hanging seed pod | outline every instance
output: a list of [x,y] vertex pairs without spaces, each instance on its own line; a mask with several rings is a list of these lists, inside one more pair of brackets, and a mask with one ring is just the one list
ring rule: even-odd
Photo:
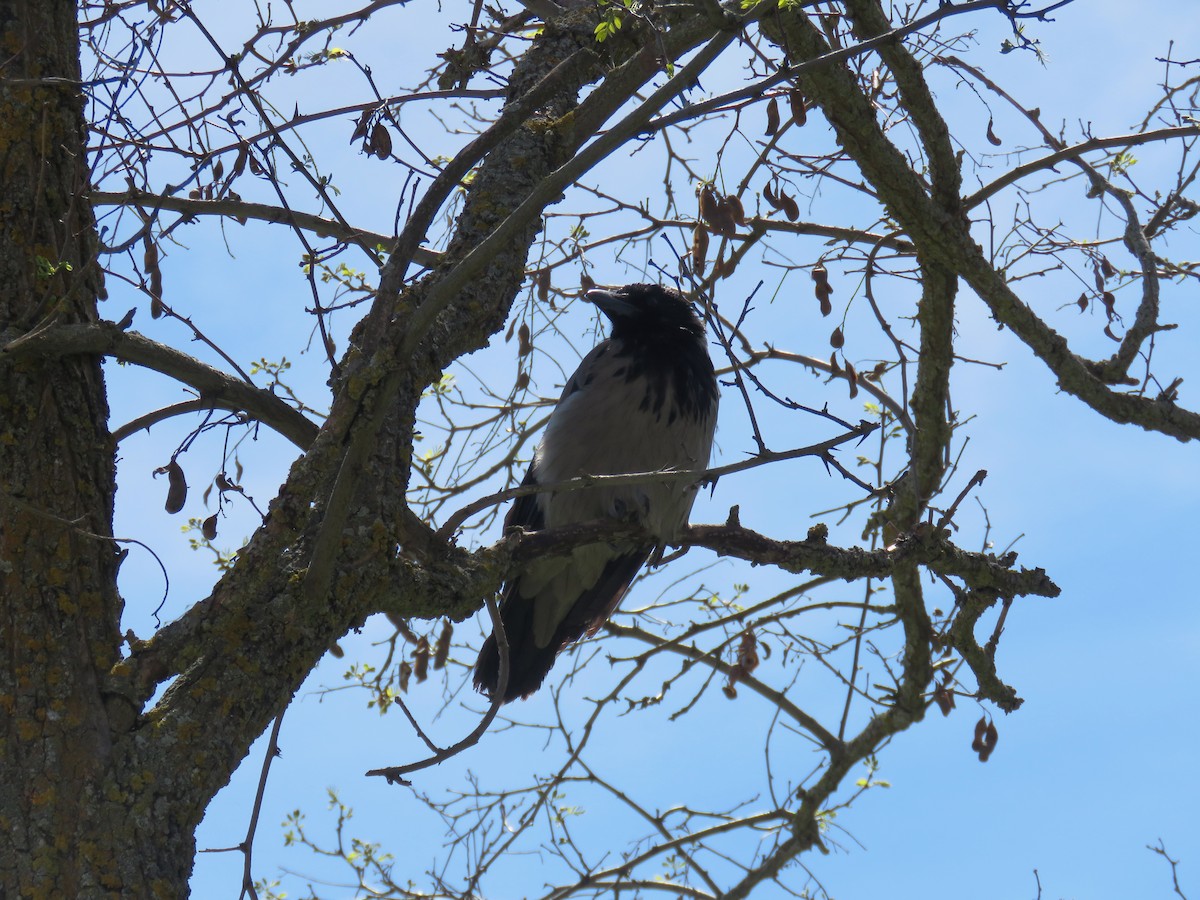
[[1086,293],[1081,293],[1075,304],[1079,307],[1081,312],[1086,312],[1089,303]]
[[245,169],[249,155],[249,143],[243,142],[239,144],[238,152],[230,174],[231,181],[241,175]]
[[377,123],[371,130],[368,145],[368,152],[382,159],[387,159],[392,153],[392,139],[388,130],[382,123]]
[[366,137],[370,120],[373,112],[370,108],[363,111],[357,121],[353,132],[349,142],[352,144],[361,138]]
[[435,670],[440,670],[445,667],[448,657],[453,629],[452,623],[448,620],[446,620],[435,647],[433,661],[433,666]]
[[934,689],[933,698],[943,716],[947,718],[955,707],[954,695],[943,685],[939,685]]
[[147,230],[144,242],[143,267],[149,281],[148,288],[151,295],[151,317],[157,319],[163,314],[162,295],[162,275],[159,263],[159,254],[157,246]]
[[217,514],[215,513],[204,520],[201,527],[202,535],[206,540],[211,541],[215,539],[217,535]]
[[549,268],[542,268],[536,275],[536,286],[538,299],[544,302],[548,301],[551,284],[551,274]]
[[697,223],[693,230],[692,255],[692,267],[694,272],[699,275],[703,275],[706,267],[706,258],[709,246],[709,238],[707,230],[702,224]]
[[822,316],[829,316],[832,311],[832,305],[830,299],[833,290],[828,280],[828,272],[823,263],[819,262],[812,269],[811,276],[814,282],[814,292],[819,302]]
[[730,236],[734,234],[736,229],[736,219],[734,210],[726,198],[720,198],[718,202],[716,212],[711,222],[714,231],[724,236]]
[[1115,297],[1113,293],[1105,290],[1101,295],[1101,299],[1104,305],[1106,314],[1110,322],[1116,318],[1115,307]]
[[175,514],[181,511],[186,501],[187,491],[187,485],[184,472],[174,458],[165,468],[157,470],[155,474],[165,472],[168,477],[168,493],[165,504],[165,511],[170,514]]
[[430,658],[430,649],[428,641],[426,637],[422,636],[418,641],[415,649],[413,653],[414,658],[413,673],[419,684],[428,678],[428,666]]
[[989,118],[986,134],[987,141],[994,146],[1002,146],[1002,140],[995,134],[993,126],[994,126],[993,120]]
[[724,198],[724,203],[727,207],[735,223],[741,226],[745,226],[746,222],[744,207],[740,199],[735,195],[730,194]]
[[518,391],[522,391],[526,389],[530,382],[530,377],[528,372],[522,370],[518,375],[515,385],[515,389]]
[[748,631],[742,635],[737,655],[736,669],[740,675],[747,675],[753,672],[759,665],[759,656],[757,650],[757,644],[755,635]]
[[409,685],[410,679],[413,673],[413,667],[406,661],[402,661],[399,667],[398,680],[401,692],[407,693]]
[[798,205],[794,198],[785,193],[781,192],[779,196],[780,206],[788,220],[793,222],[797,220],[799,213]]
[[850,399],[856,398],[858,394],[858,375],[852,363],[848,359],[845,362],[845,368],[847,379],[849,386],[849,395]]
[[762,193],[763,198],[766,199],[773,209],[780,209],[778,198],[772,187],[771,181],[764,186]]
[[522,357],[528,355],[532,350],[530,330],[526,323],[522,323],[518,330],[518,338],[519,344],[518,351],[518,355]]
[[985,747],[984,740],[986,734],[988,723],[985,715],[976,724],[974,730],[974,738],[970,748],[977,753],[984,751]]
[[777,98],[771,97],[767,106],[767,122],[765,131],[765,135],[772,136],[776,134],[778,130],[780,122],[780,116]]
[[841,328],[837,327],[831,334],[830,341],[831,346],[836,349],[841,349],[844,344],[844,336]]
[[805,101],[802,93],[799,88],[794,88],[788,92],[789,103],[793,118],[797,126],[803,126],[807,120],[807,115]]
[[707,222],[712,223],[715,217],[719,215],[719,202],[715,191],[711,184],[705,184],[701,190],[699,196],[699,211],[702,218]]

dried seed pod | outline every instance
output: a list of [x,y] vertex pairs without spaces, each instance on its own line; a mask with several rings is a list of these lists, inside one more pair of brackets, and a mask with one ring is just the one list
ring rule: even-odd
[[731,194],[726,196],[724,200],[736,224],[744,227],[747,221],[744,207],[739,197]]
[[830,341],[831,346],[836,349],[841,349],[844,344],[844,336],[841,328],[837,327],[831,334]]
[[528,355],[533,349],[531,341],[530,329],[526,323],[522,323],[518,330],[518,338],[519,344],[518,351],[518,355],[522,357]]
[[779,209],[779,201],[777,196],[772,187],[771,182],[768,182],[764,187],[762,193],[764,199],[766,199],[773,209]]
[[551,271],[547,268],[543,268],[537,272],[535,278],[538,298],[544,302],[549,299],[549,293],[551,285]]
[[728,683],[722,687],[722,691],[728,699],[733,700],[737,698],[737,692],[735,687],[732,683]]
[[176,460],[172,459],[168,466],[157,471],[167,473],[169,487],[165,505],[166,513],[175,514],[181,511],[186,501],[187,491],[187,485],[184,473]]
[[149,280],[148,289],[151,296],[151,317],[157,319],[163,314],[162,295],[162,275],[159,263],[159,254],[157,245],[147,231],[144,241],[143,268]]
[[1101,299],[1104,305],[1107,318],[1111,322],[1116,318],[1115,307],[1115,297],[1112,292],[1104,291],[1101,295]]
[[934,691],[933,698],[939,709],[944,716],[948,717],[955,706],[953,694],[949,691],[945,685],[939,685]]
[[344,651],[337,642],[334,642],[329,649],[330,654],[337,659],[343,658],[345,654]]
[[530,382],[530,377],[528,371],[521,371],[518,375],[515,385],[515,389],[519,391],[525,390],[528,386]]
[[976,724],[974,730],[974,738],[970,748],[977,752],[981,752],[985,750],[984,738],[986,734],[988,723],[986,716],[983,716]]
[[727,236],[733,235],[736,229],[736,219],[734,211],[725,198],[720,198],[717,202],[717,206],[713,216],[708,220],[714,232]]
[[217,535],[217,514],[215,513],[204,520],[201,527],[202,535],[206,540],[211,541],[215,539]]
[[794,121],[799,126],[803,126],[807,120],[806,104],[802,93],[799,88],[793,88],[788,94],[789,103]]
[[705,184],[702,188],[699,195],[699,211],[702,218],[707,222],[712,223],[715,217],[719,215],[719,202],[714,188],[709,184]]
[[407,693],[409,685],[410,679],[413,673],[413,667],[406,661],[402,661],[399,667],[398,679],[399,685],[401,691]]
[[1002,144],[1002,140],[995,134],[993,126],[994,124],[992,118],[989,118],[986,134],[987,140],[994,146],[999,146]]
[[1085,291],[1079,297],[1076,303],[1081,312],[1086,312],[1088,305],[1088,298]]
[[853,365],[847,360],[845,363],[845,369],[849,386],[849,395],[850,399],[856,398],[858,394],[858,375]]
[[697,223],[693,230],[692,255],[692,267],[694,272],[699,275],[703,275],[705,270],[707,253],[709,246],[709,238],[707,230],[701,223]]
[[351,145],[360,138],[366,137],[370,120],[374,110],[368,109],[362,112],[356,124],[350,140]]
[[224,165],[222,159],[218,158],[213,166],[212,172],[213,180],[218,181],[221,179],[224,173]]
[[447,619],[440,634],[434,650],[433,664],[434,670],[439,670],[445,667],[448,657],[453,629],[452,623]]
[[738,650],[735,671],[740,675],[747,675],[754,671],[759,664],[759,657],[757,652],[756,639],[753,632],[747,631],[742,636]]
[[799,215],[798,205],[794,198],[787,194],[781,192],[779,197],[780,207],[789,221],[796,221]]
[[430,658],[430,649],[428,641],[426,637],[422,636],[418,641],[413,654],[414,659],[413,674],[419,684],[428,678],[428,666]]
[[767,122],[765,131],[765,135],[770,136],[775,135],[778,130],[780,122],[780,116],[777,98],[771,96],[767,106]]
[[243,142],[238,145],[238,157],[233,162],[233,170],[229,174],[229,180],[232,181],[246,170],[246,162],[250,156],[250,144]]
[[382,123],[376,123],[371,130],[368,145],[368,152],[382,159],[387,159],[392,153],[392,139],[388,130]]
[[1101,272],[1105,280],[1110,279],[1118,274],[1117,270],[1112,265],[1103,255],[1100,259]]

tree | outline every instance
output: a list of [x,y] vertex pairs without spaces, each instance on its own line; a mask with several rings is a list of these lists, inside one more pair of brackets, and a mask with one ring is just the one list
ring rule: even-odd
[[[986,761],[1000,735],[991,711],[1014,712],[1022,702],[997,662],[1001,636],[1024,598],[1057,596],[1055,580],[961,523],[986,474],[960,467],[970,418],[988,407],[951,393],[952,374],[973,363],[955,326],[975,303],[1037,358],[1061,390],[1098,416],[1186,442],[1200,437],[1200,416],[1185,405],[1160,290],[1196,278],[1185,229],[1193,216],[1195,60],[1167,58],[1161,94],[1134,133],[1108,137],[1050,123],[971,62],[962,28],[1005,28],[1007,51],[1037,55],[1036,28],[1062,6],[991,0],[894,8],[873,0],[808,3],[527,3],[505,10],[476,7],[425,80],[393,94],[372,64],[334,42],[412,11],[396,0],[305,20],[287,3],[240,32],[184,3],[83,3],[81,33],[70,5],[19,0],[2,7],[5,204],[0,204],[0,385],[4,614],[3,884],[7,895],[185,895],[203,810],[325,654],[377,612],[395,623],[388,659],[348,670],[379,708],[400,708],[430,667],[442,671],[446,707],[470,715],[462,689],[474,641],[455,643],[450,623],[472,616],[522,562],[637,528],[609,523],[539,534],[480,537],[512,490],[567,359],[565,312],[590,280],[673,280],[702,302],[726,383],[721,439],[738,461],[684,476],[724,485],[752,468],[785,482],[789,459],[823,463],[837,497],[829,523],[771,536],[741,525],[736,507],[722,524],[692,526],[683,546],[771,570],[687,581],[609,625],[614,644],[588,645],[560,663],[564,686],[543,729],[565,751],[543,772],[448,795],[421,794],[453,834],[452,865],[424,883],[365,848],[350,863],[395,894],[486,895],[492,871],[530,839],[555,861],[552,896],[637,892],[739,897],[770,881],[817,893],[792,863],[827,845],[832,814],[873,785],[878,755],[895,735],[969,698],[985,702],[972,749]],[[333,394],[295,386],[285,360],[265,357],[248,373],[224,347],[239,336],[237,305],[215,317],[171,300],[168,259],[186,254],[186,234],[214,220],[288,227],[300,247],[312,339]],[[622,713],[714,724],[746,693],[770,710],[766,769],[753,800],[681,795],[668,816],[592,767],[586,747]],[[200,509],[185,472],[211,471],[210,514],[193,522],[194,545],[217,552],[218,578],[174,620],[135,634],[116,584],[129,544],[112,530],[117,447],[152,426],[171,513]],[[300,451],[236,557],[215,543],[236,514],[258,513],[243,484],[238,445],[267,427]],[[398,233],[359,226],[344,212],[325,126],[387,173]],[[110,432],[101,356],[163,373],[193,392]],[[561,793],[586,782],[640,825],[607,859],[575,839]],[[866,420],[799,397],[802,373],[817,372],[868,405]],[[786,323],[837,312],[828,361],[791,348]],[[490,707],[460,744],[374,773],[397,783],[479,741],[500,710]],[[216,363],[130,329],[148,315],[183,327]],[[471,379],[468,358],[497,336],[516,377]],[[938,106],[947,85],[976,96],[974,132]],[[795,690],[799,671],[823,670],[837,700],[817,702]],[[140,300],[130,315],[101,317],[106,284]],[[406,113],[429,102],[445,133],[414,132]],[[1134,151],[1170,153],[1175,167],[1140,176]],[[649,202],[628,161],[662,179]],[[339,99],[313,110],[308,103],[328,76]],[[1007,130],[1028,135],[1011,155],[995,152]],[[1060,196],[1087,203],[1087,218],[1063,216]],[[687,561],[671,561],[666,578],[690,574]],[[782,301],[767,308],[766,272]]]

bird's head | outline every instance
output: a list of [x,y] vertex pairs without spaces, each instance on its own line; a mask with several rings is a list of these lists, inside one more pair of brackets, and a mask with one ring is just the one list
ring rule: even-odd
[[613,326],[612,335],[617,339],[641,335],[667,335],[682,331],[703,339],[703,325],[686,296],[676,289],[655,284],[634,284],[611,290],[591,289],[585,296],[608,317]]

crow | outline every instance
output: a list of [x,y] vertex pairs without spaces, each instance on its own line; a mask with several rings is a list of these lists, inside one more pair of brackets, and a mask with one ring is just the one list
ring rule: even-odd
[[[591,351],[568,380],[535,452],[523,485],[552,484],[584,475],[624,474],[665,470],[702,470],[708,466],[718,410],[717,378],[706,347],[703,324],[682,292],[655,284],[633,284],[614,290],[589,290],[586,297],[612,321],[611,335]],[[656,542],[597,543],[579,547],[567,556],[535,560],[502,587],[499,611],[509,647],[509,675],[502,699],[504,703],[536,693],[563,648],[585,635],[594,634],[616,608],[634,577],[653,551],[675,539],[686,524],[697,490],[695,483],[647,481],[637,484],[528,495],[516,499],[505,519],[505,529],[543,530],[605,518],[640,523]],[[474,670],[474,687],[491,698],[499,686],[499,651],[494,633],[485,640]]]

